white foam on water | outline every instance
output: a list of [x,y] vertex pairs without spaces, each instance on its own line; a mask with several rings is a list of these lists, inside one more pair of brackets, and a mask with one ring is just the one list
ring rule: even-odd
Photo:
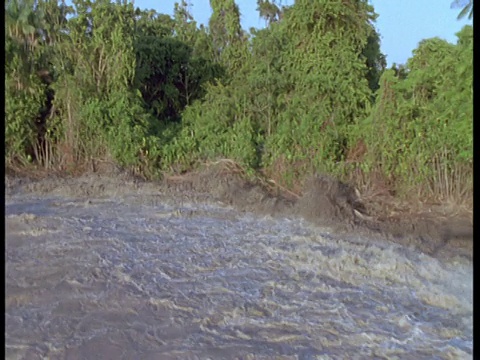
[[180,356],[193,353],[200,357],[224,358],[225,354],[240,356],[294,356],[300,358],[386,357],[408,359],[447,359],[471,357],[473,346],[473,271],[471,262],[450,263],[389,243],[359,239],[349,242],[326,229],[312,228],[299,219],[277,219],[246,214],[216,204],[160,202],[140,203],[131,195],[113,199],[40,198],[29,195],[14,195],[6,203],[7,240],[6,245],[6,351],[12,357],[21,352],[61,357],[67,354],[84,354],[98,345],[97,355],[106,357],[109,341],[121,345],[126,358],[146,358],[149,353]]

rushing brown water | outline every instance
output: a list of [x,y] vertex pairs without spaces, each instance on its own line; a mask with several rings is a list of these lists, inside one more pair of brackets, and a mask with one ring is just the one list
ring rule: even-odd
[[473,268],[470,260],[458,257],[443,261],[393,243],[365,238],[331,234],[328,229],[316,228],[297,218],[260,217],[214,203],[168,201],[154,194],[124,194],[106,197],[74,197],[17,193],[6,198],[6,359],[374,359],[472,359]]

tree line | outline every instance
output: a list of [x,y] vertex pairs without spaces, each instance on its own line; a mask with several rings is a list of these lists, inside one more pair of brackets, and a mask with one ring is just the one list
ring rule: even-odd
[[365,0],[296,0],[293,6],[282,6],[274,0],[257,0],[258,10],[267,25],[262,29],[241,29],[239,6],[232,0],[211,0],[212,15],[207,26],[196,24],[185,0],[175,4],[173,16],[135,8],[132,1],[74,0],[70,6],[63,1],[43,0],[7,0],[5,4],[5,95],[5,158],[7,167],[58,169],[68,172],[89,167],[103,161],[111,161],[147,178],[156,178],[167,172],[186,172],[207,161],[223,158],[234,160],[251,174],[270,178],[291,189],[300,189],[303,179],[313,172],[325,172],[355,183],[362,188],[382,187],[392,193],[426,198],[468,201],[472,196],[473,118],[473,29],[467,25],[458,33],[456,45],[437,38],[422,40],[406,64],[387,69],[385,57],[380,50],[380,35],[375,29],[375,9]]

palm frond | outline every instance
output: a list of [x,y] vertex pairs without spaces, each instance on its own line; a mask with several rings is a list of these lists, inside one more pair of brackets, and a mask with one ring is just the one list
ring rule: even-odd
[[456,0],[451,3],[451,9],[456,8],[456,9],[460,8],[462,9],[458,15],[456,20],[460,20],[464,18],[468,15],[468,19],[471,20],[473,16],[473,0]]
[[454,9],[463,8],[468,5],[469,1],[470,0],[456,0],[451,3],[451,9]]

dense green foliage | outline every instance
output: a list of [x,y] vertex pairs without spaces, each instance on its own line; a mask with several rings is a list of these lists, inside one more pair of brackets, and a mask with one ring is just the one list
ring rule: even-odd
[[401,194],[414,193],[422,197],[468,199],[472,191],[473,31],[468,25],[458,35],[458,44],[451,44],[439,39],[422,40],[408,64],[385,71],[385,57],[380,51],[380,37],[374,26],[376,15],[366,0],[297,0],[293,6],[281,7],[273,0],[258,0],[259,15],[266,20],[266,28],[247,32],[241,28],[239,9],[233,0],[211,0],[212,14],[208,26],[197,26],[184,0],[175,6],[173,16],[137,9],[127,2],[75,0],[72,7],[53,0],[8,0],[5,5],[6,97],[5,128],[6,166],[29,166],[29,162],[50,169],[84,169],[102,161],[112,161],[139,174],[152,177],[167,171],[187,171],[206,161],[222,158],[232,159],[252,173],[261,173],[288,187],[297,188],[311,172],[324,171],[367,187],[379,179],[388,190]]
[[383,74],[377,100],[373,110],[369,117],[364,121],[357,134],[363,138],[370,149],[362,164],[365,169],[379,171],[391,183],[397,184],[397,191],[410,192],[414,189],[416,195],[434,197],[439,195],[443,197],[468,198],[471,194],[472,185],[473,121],[473,89],[472,85],[473,63],[472,59],[473,33],[471,27],[465,27],[458,35],[459,40],[457,45],[450,44],[443,40],[436,38],[422,41],[407,64],[407,75],[389,69]]

